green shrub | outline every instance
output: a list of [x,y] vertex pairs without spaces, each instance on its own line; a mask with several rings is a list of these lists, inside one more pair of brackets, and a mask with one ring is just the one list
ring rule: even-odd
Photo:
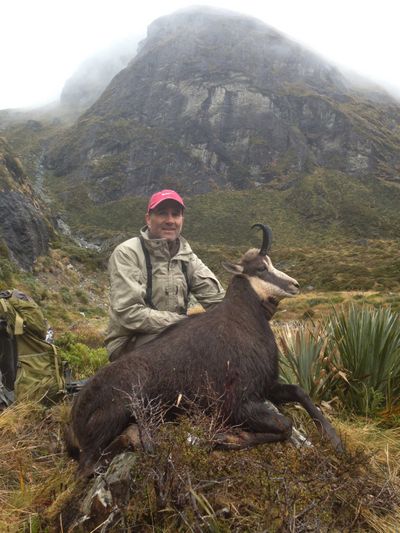
[[11,262],[10,257],[9,250],[7,245],[0,235],[0,289],[8,289],[12,285],[14,268]]
[[332,389],[335,378],[335,366],[333,360],[334,349],[323,325],[314,325],[309,323],[293,328],[285,325],[277,335],[281,353],[281,376],[286,383],[298,383],[310,396],[315,402],[332,399]]
[[89,303],[89,299],[86,293],[81,289],[76,289],[75,293],[77,298],[78,298],[81,303],[86,305]]
[[0,289],[5,289],[9,288],[12,284],[13,280],[13,267],[10,261],[7,259],[0,258]]
[[73,298],[68,287],[61,287],[60,292],[60,293],[63,303],[68,304],[72,304],[73,300]]
[[62,335],[56,342],[57,347],[62,359],[68,362],[75,376],[80,379],[87,377],[93,374],[101,367],[105,365],[108,361],[107,353],[105,348],[92,348],[83,343],[78,341],[75,335],[67,332]]
[[384,408],[390,410],[400,402],[400,317],[389,308],[365,306],[359,307],[352,305],[348,308],[334,311],[329,320],[328,331],[337,346],[341,375],[346,376],[337,383],[336,391],[345,406],[357,414],[371,415]]

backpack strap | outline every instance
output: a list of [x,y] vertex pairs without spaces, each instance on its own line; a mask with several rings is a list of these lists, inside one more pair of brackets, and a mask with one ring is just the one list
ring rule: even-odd
[[24,322],[23,318],[16,312],[15,313],[15,319],[14,334],[17,335],[22,335],[24,332],[24,327],[23,329]]
[[149,252],[146,247],[142,236],[139,237],[140,240],[145,259],[146,264],[147,276],[147,283],[145,301],[146,304],[153,309],[157,309],[152,300],[152,266]]
[[62,368],[60,368],[60,361],[58,353],[56,348],[54,344],[50,343],[48,343],[51,348],[53,357],[54,357],[55,372],[55,376],[57,383],[59,393],[65,390],[65,382],[63,374]]
[[[149,252],[145,245],[144,238],[141,236],[139,237],[145,259],[146,264],[147,276],[147,280],[146,295],[144,299],[146,304],[153,309],[157,311],[157,307],[154,304],[152,300],[152,266]],[[187,287],[187,291],[184,297],[185,306],[184,313],[186,314],[188,306],[189,300],[190,287],[187,269],[187,263],[181,260],[180,262],[182,271],[184,275],[186,281]]]
[[185,314],[187,313],[188,305],[189,301],[190,287],[187,269],[187,264],[186,262],[181,260],[180,262],[181,264],[181,268],[185,278],[187,286],[187,290],[184,297],[185,306],[184,313]]
[[[18,352],[15,334],[20,334],[19,331],[23,330],[23,320],[16,312],[14,329],[9,321],[10,319],[9,315],[10,311],[8,302],[0,295],[0,404],[9,405],[14,401],[14,385],[17,373],[18,359]],[[17,315],[18,317],[18,325],[17,322]]]
[[[23,324],[24,326],[24,321],[20,314],[14,309],[15,317],[14,331],[11,330],[10,334],[17,335],[22,335],[24,332]],[[5,298],[0,298],[0,305],[3,311],[3,312],[7,317],[8,311],[8,303]],[[9,327],[11,326],[7,325],[7,329],[11,328]]]

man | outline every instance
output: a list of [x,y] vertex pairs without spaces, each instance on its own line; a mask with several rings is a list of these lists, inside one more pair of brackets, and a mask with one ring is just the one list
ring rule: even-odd
[[189,292],[206,308],[219,303],[224,297],[224,290],[215,276],[192,251],[190,245],[181,235],[184,218],[185,203],[178,193],[172,190],[163,190],[151,195],[145,217],[146,225],[140,232],[140,237],[134,237],[117,246],[109,260],[110,295],[109,326],[105,342],[111,361],[115,360],[128,350],[137,347],[154,338],[168,326],[186,317]]

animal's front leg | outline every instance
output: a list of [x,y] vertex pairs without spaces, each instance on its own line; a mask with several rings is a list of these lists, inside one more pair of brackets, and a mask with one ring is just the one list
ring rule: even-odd
[[[312,446],[311,442],[309,441],[305,435],[303,435],[293,424],[292,429],[292,433],[289,439],[291,443],[297,447],[310,446]],[[277,407],[271,402],[269,400],[265,400],[265,404],[267,405],[269,409],[277,413],[279,413],[279,411]]]
[[240,449],[252,447],[256,445],[271,442],[275,442],[287,440],[290,436],[292,431],[292,425],[290,420],[276,410],[270,409],[265,402],[247,401],[242,404],[237,410],[233,423],[238,426],[238,429],[218,434],[216,442],[216,446],[221,449]]
[[245,431],[233,431],[222,432],[215,436],[214,443],[215,448],[225,450],[238,450],[250,448],[262,444],[287,440],[279,433],[257,433]]
[[343,445],[334,428],[320,410],[315,406],[306,392],[302,388],[297,385],[277,383],[269,392],[268,399],[274,403],[279,405],[285,403],[296,402],[303,406],[315,423],[317,427],[322,433],[332,444],[336,451],[340,452],[344,451]]

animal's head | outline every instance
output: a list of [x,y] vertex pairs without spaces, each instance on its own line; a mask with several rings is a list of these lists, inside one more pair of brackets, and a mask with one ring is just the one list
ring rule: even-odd
[[279,271],[274,267],[268,254],[272,241],[272,233],[270,228],[263,224],[254,224],[251,228],[260,227],[263,232],[263,240],[261,249],[250,249],[244,254],[239,263],[232,263],[224,262],[223,265],[225,269],[233,274],[245,276],[249,281],[254,290],[259,296],[261,300],[271,299],[277,302],[286,297],[292,297],[296,295],[300,292],[298,282],[283,272]]

